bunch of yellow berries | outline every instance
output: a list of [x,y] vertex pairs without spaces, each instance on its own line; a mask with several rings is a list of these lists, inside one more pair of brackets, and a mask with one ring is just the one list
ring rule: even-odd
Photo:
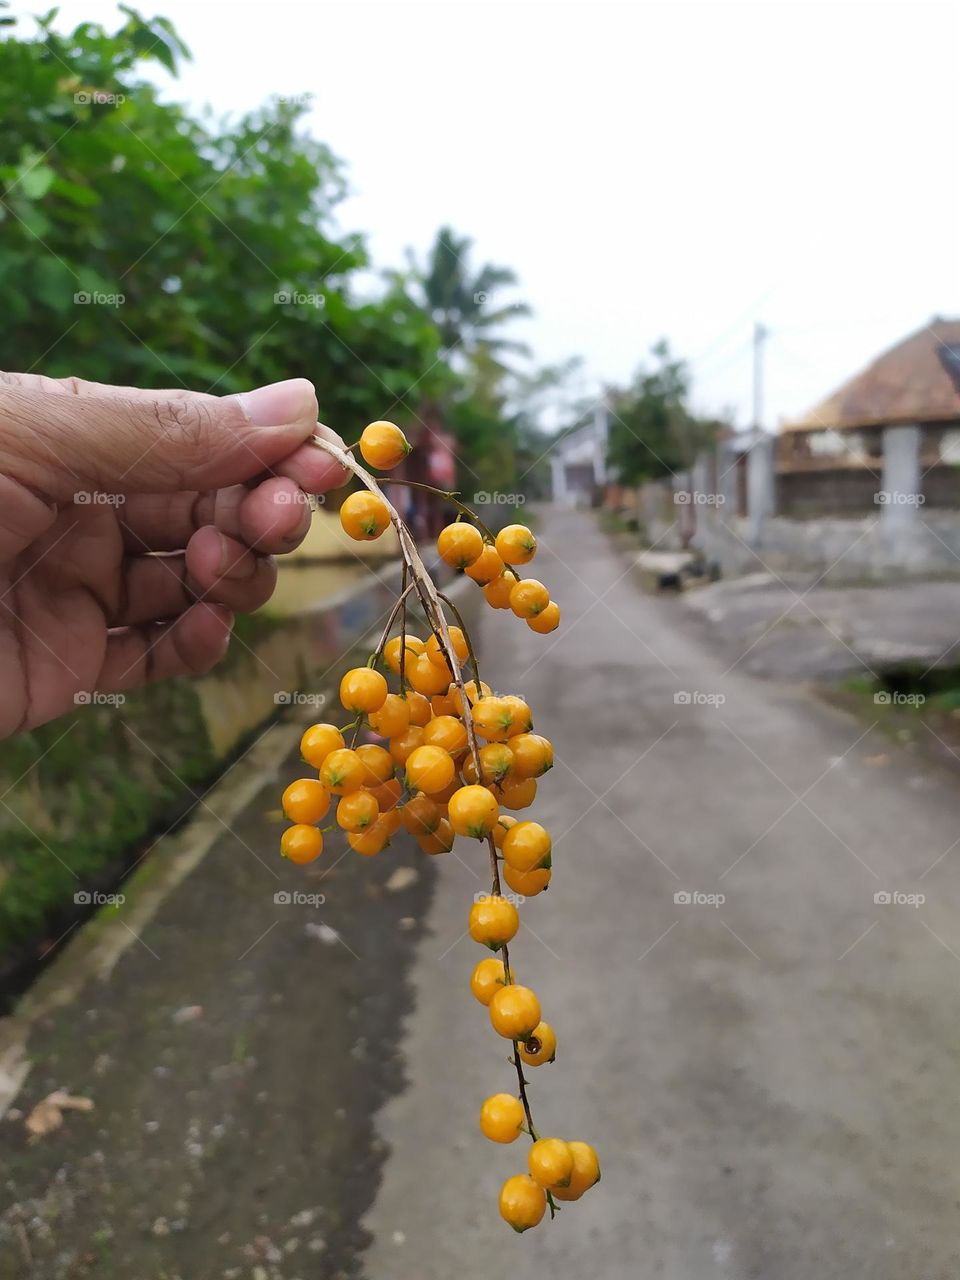
[[[350,669],[340,681],[340,703],[352,718],[348,724],[315,723],[302,735],[300,752],[317,776],[298,779],[286,787],[281,804],[292,824],[280,839],[283,856],[300,865],[314,861],[323,851],[324,832],[339,826],[353,850],[367,857],[381,853],[402,825],[429,855],[448,853],[458,838],[487,841],[492,875],[491,893],[477,898],[469,912],[469,936],[500,955],[479,961],[469,982],[474,997],[488,1009],[493,1030],[512,1043],[519,1095],[497,1093],[482,1103],[480,1130],[495,1143],[512,1143],[523,1131],[532,1138],[527,1173],[508,1178],[500,1193],[500,1214],[519,1233],[539,1223],[548,1206],[553,1216],[557,1201],[577,1200],[601,1177],[596,1153],[587,1143],[538,1137],[533,1125],[523,1070],[555,1061],[557,1038],[531,988],[516,983],[507,948],[520,926],[516,902],[546,890],[552,874],[551,836],[540,823],[511,816],[534,803],[538,781],[553,765],[552,743],[534,731],[531,709],[519,695],[497,695],[480,677],[476,656],[463,626],[449,625],[442,611],[431,617],[431,603],[444,599],[417,577],[418,566],[405,557],[403,588],[378,647],[366,666]],[[478,582],[494,608],[510,608],[535,631],[550,632],[559,624],[559,609],[540,582],[520,578],[513,566],[530,562],[537,540],[526,526],[510,525],[494,538],[481,528],[461,519],[443,529],[436,544],[440,557]],[[377,490],[350,494],[340,511],[343,527],[354,539],[373,539],[399,519]],[[393,424],[379,421],[366,427],[357,445],[366,463],[379,469],[392,469],[410,452],[403,433]],[[406,599],[416,587],[432,630],[426,641],[406,629]],[[336,797],[335,824],[320,828]],[[472,662],[475,679],[464,680],[463,668]],[[401,633],[389,636],[399,612]],[[358,741],[362,731],[380,741]],[[514,894],[503,895],[500,876]]]

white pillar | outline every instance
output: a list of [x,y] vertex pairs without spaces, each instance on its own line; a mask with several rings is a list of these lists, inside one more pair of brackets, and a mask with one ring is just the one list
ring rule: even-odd
[[884,525],[889,529],[904,528],[916,522],[921,501],[922,479],[920,471],[920,445],[921,433],[918,425],[886,427],[883,433],[883,487],[879,495]]
[[760,537],[764,521],[775,514],[774,437],[758,432],[748,454],[747,463],[747,505],[751,536],[756,539]]

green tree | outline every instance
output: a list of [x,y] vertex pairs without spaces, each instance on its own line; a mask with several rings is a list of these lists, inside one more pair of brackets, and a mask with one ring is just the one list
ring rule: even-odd
[[181,105],[163,102],[138,71],[150,59],[174,71],[186,52],[169,23],[124,9],[122,26],[112,33],[86,22],[65,36],[52,31],[50,13],[28,35],[9,25],[0,46],[0,299],[7,322],[0,333],[0,366],[155,387],[182,385],[224,393],[299,373],[315,381],[324,419],[349,434],[365,421],[390,414],[403,423],[415,417],[417,399],[446,386],[437,333],[428,315],[406,292],[391,285],[379,296],[358,302],[351,291],[353,279],[369,263],[363,239],[336,232],[332,215],[345,190],[340,164],[325,145],[305,135],[300,124],[305,105],[276,100],[229,127],[197,120]]
[[698,452],[714,438],[716,425],[696,418],[688,409],[689,375],[685,362],[672,357],[667,340],[662,340],[651,349],[656,363],[650,368],[642,365],[628,388],[610,396],[611,418],[609,440],[609,459],[624,484],[633,485],[685,470],[691,465]]
[[496,297],[504,288],[516,285],[517,279],[513,269],[486,263],[473,273],[469,261],[473,242],[470,237],[460,236],[448,226],[439,230],[424,268],[413,267],[415,278],[421,290],[424,306],[438,328],[444,350],[448,353],[459,351],[468,356],[482,350],[493,357],[508,353],[527,355],[529,350],[524,343],[501,336],[496,331],[510,320],[529,315],[530,308],[523,302],[497,303]]

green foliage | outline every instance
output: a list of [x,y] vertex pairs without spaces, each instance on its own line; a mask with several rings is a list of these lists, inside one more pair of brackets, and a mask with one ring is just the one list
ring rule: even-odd
[[685,470],[692,464],[698,452],[714,438],[717,424],[704,422],[692,416],[686,405],[689,388],[689,376],[685,363],[672,357],[667,342],[663,339],[651,351],[657,361],[653,368],[640,367],[629,388],[612,397],[609,443],[609,459],[624,484],[633,485]]
[[505,339],[496,332],[506,321],[531,314],[529,307],[522,303],[497,304],[495,296],[504,288],[515,285],[518,279],[511,268],[486,263],[473,274],[469,261],[473,241],[446,226],[440,229],[423,268],[414,268],[426,309],[439,330],[444,348],[448,353],[460,349],[467,356],[484,349],[488,354],[510,352],[528,355],[528,348],[518,341]]
[[152,58],[172,71],[186,52],[169,23],[124,9],[125,24],[113,35],[93,23],[82,23],[68,36],[58,36],[43,19],[31,36],[8,36],[0,42],[0,227],[0,301],[8,322],[0,335],[0,367],[148,386],[185,386],[224,393],[300,373],[316,382],[324,419],[348,432],[376,416],[412,419],[417,399],[445,386],[437,334],[428,316],[397,287],[359,303],[351,295],[352,278],[369,265],[363,240],[334,232],[330,215],[345,191],[341,167],[329,150],[299,129],[303,106],[278,100],[227,127],[202,124],[179,105],[159,102],[155,89],[138,76],[138,65]]

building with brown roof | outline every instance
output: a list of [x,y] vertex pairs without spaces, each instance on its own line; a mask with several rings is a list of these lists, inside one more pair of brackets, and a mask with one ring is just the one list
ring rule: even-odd
[[888,350],[799,419],[782,426],[776,446],[777,509],[780,514],[797,516],[859,514],[876,509],[891,443],[904,440],[890,429],[913,428],[920,484],[918,504],[935,507],[960,507],[960,321],[936,318]]

